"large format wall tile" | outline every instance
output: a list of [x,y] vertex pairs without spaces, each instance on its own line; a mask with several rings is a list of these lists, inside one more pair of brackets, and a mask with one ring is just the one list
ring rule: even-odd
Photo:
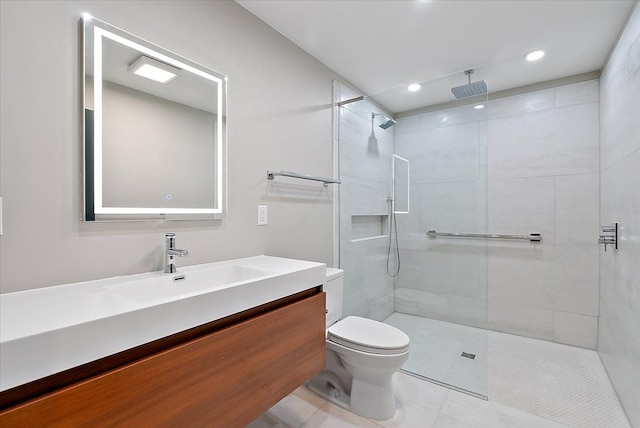
[[600,250],[600,312],[598,350],[631,421],[640,423],[640,410],[637,405],[637,398],[640,394],[640,336],[637,329],[640,324],[640,192],[637,187],[640,182],[640,149],[602,172],[601,177],[602,197],[601,215],[602,223],[607,224],[615,221],[619,223],[619,250]]
[[375,316],[377,320],[381,320],[393,313],[393,296],[388,294],[393,293],[393,282],[386,272],[386,260],[387,238],[382,238],[350,243],[342,243],[341,248],[341,267],[345,272],[344,303],[343,312],[344,316],[355,315],[366,317],[371,317]]
[[590,316],[558,311],[554,312],[554,341],[560,343],[571,345],[594,350],[597,348],[597,338],[598,320],[597,316]]
[[421,204],[420,199],[421,184],[410,184],[409,196],[410,200],[410,208],[409,213],[396,215],[396,221],[398,229],[398,233],[401,235],[418,234],[423,234],[427,232],[420,228],[420,208]]
[[496,178],[543,176],[598,173],[598,158],[599,151],[598,124],[598,104],[590,103],[536,112],[529,114],[505,117],[489,121],[489,178]]
[[[466,106],[401,119],[396,134],[396,152],[411,161],[412,212],[399,222],[402,271],[396,281],[396,311],[481,327],[486,325],[488,295],[490,328],[512,333],[593,348],[597,329],[598,299],[598,147],[598,81],[589,81],[522,95],[490,101],[484,117],[472,114]],[[542,243],[496,241],[487,242],[464,239],[424,239],[427,229],[449,232],[516,234],[541,233]]]
[[621,159],[640,149],[640,138],[638,138],[638,119],[640,115],[640,62],[640,38],[636,38],[632,45],[620,47],[620,51],[626,51],[626,56],[615,62],[613,55],[601,78],[601,87],[602,95],[600,120],[602,129],[601,134],[601,169],[605,170]]
[[396,286],[440,293],[477,298],[479,294],[478,275],[478,249],[475,243],[469,244],[462,242],[449,243],[445,241],[439,242],[429,242],[427,250],[411,250],[401,249],[402,270],[396,279]]
[[423,114],[419,116],[419,130],[425,130],[434,129],[458,125],[476,122],[485,122],[488,117],[488,109],[474,109],[472,104],[449,109],[441,110]]
[[396,135],[395,148],[396,154],[410,160],[410,177],[411,183],[422,183],[473,180],[478,178],[478,155],[479,139],[477,123],[471,123],[412,133]]
[[490,233],[527,235],[531,233],[540,233],[542,237],[542,245],[553,245],[555,233],[554,218],[554,205],[555,183],[553,176],[536,178],[498,179],[489,181],[488,192],[488,228]]
[[617,221],[620,225],[619,250],[600,251],[600,311],[598,341],[598,351],[632,426],[640,426],[640,341],[638,330],[640,318],[640,191],[638,187],[640,180],[640,85],[640,6],[637,2],[601,76],[601,125],[601,207],[600,216],[602,225]]
[[620,234],[619,251],[614,254],[640,261],[640,246],[637,242],[640,238],[640,190],[639,186],[640,180],[640,149],[633,154],[616,163],[613,167],[602,171],[601,176],[601,218],[602,224],[609,224],[617,221],[620,225]]
[[553,311],[546,309],[517,304],[509,300],[490,297],[488,308],[488,324],[490,329],[524,336],[552,341],[554,337],[553,330]]
[[344,198],[342,202],[341,210],[350,215],[388,215],[389,209],[387,198],[390,194],[390,182],[368,180],[343,174],[340,178],[342,182],[340,186],[341,191],[348,195],[353,195],[349,198]]
[[[383,130],[371,122],[371,112],[381,112],[377,107],[366,101],[359,101],[340,108],[338,116],[339,126],[338,133],[340,176],[342,183],[340,189],[340,266],[345,272],[343,316],[357,315],[382,321],[394,311],[393,280],[386,272],[386,261],[388,241],[388,224],[389,204],[386,199],[391,193],[391,184],[393,145],[393,130]],[[371,238],[352,242],[356,238]]]
[[489,299],[498,298],[518,304],[594,316],[598,316],[598,248],[594,246],[578,246],[516,247],[515,243],[511,245],[497,245],[489,249]]
[[599,81],[597,80],[588,81],[555,88],[555,107],[563,107],[571,105],[590,103],[597,103],[599,100]]
[[420,219],[419,224],[419,230],[425,232],[429,230],[434,230],[442,232],[467,233],[480,233],[486,226],[486,203],[487,197],[486,182],[474,180],[470,181],[449,182],[425,184],[420,185],[419,204]]
[[493,119],[503,117],[528,114],[538,111],[546,110],[554,108],[554,92],[553,89],[539,91],[493,100],[489,103],[489,119]]
[[560,176],[555,178],[555,245],[578,244],[597,245],[599,233],[599,174],[594,174],[582,175]]
[[346,109],[340,109],[340,174],[380,182],[389,182],[392,171],[391,159],[393,154],[393,134],[378,127],[371,127],[371,119],[366,119]]

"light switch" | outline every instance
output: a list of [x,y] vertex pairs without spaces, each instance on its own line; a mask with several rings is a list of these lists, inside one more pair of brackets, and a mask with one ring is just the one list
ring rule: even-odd
[[258,205],[258,225],[261,226],[266,225],[268,224],[267,219],[267,206],[265,205]]

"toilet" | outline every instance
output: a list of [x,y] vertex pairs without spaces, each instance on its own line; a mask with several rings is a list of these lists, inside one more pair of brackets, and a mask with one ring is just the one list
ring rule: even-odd
[[363,417],[379,420],[391,419],[395,413],[395,408],[392,377],[408,359],[410,337],[395,327],[376,321],[351,315],[341,320],[343,303],[344,273],[341,269],[327,268],[327,277],[324,285],[327,312],[326,319],[326,365],[324,370],[306,383],[307,387],[317,394],[337,405]]

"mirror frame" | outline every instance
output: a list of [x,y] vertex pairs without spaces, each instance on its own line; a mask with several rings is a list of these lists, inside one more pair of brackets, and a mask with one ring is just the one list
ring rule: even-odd
[[[84,192],[84,221],[121,220],[205,220],[226,218],[227,209],[226,138],[226,103],[228,78],[224,75],[98,19],[88,14],[82,14],[82,114],[84,154],[83,158]],[[144,54],[213,82],[217,85],[217,100],[216,127],[213,138],[215,163],[214,180],[214,187],[216,194],[213,208],[116,207],[103,206],[102,193],[103,172],[102,164],[102,43],[103,37],[137,50]],[[88,42],[93,45],[93,88],[94,106],[92,123],[88,123],[86,114],[86,67]],[[88,33],[93,33],[93,38],[89,40]]]

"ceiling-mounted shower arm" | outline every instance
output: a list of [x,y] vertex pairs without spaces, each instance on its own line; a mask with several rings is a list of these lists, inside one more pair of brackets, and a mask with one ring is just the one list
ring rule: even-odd
[[474,69],[469,69],[464,71],[465,75],[469,76],[468,77],[468,84],[471,84],[471,74],[475,73],[474,72]]
[[357,97],[341,101],[337,103],[337,106],[341,106],[349,104],[355,102],[360,101],[364,99],[364,96],[359,96]]

